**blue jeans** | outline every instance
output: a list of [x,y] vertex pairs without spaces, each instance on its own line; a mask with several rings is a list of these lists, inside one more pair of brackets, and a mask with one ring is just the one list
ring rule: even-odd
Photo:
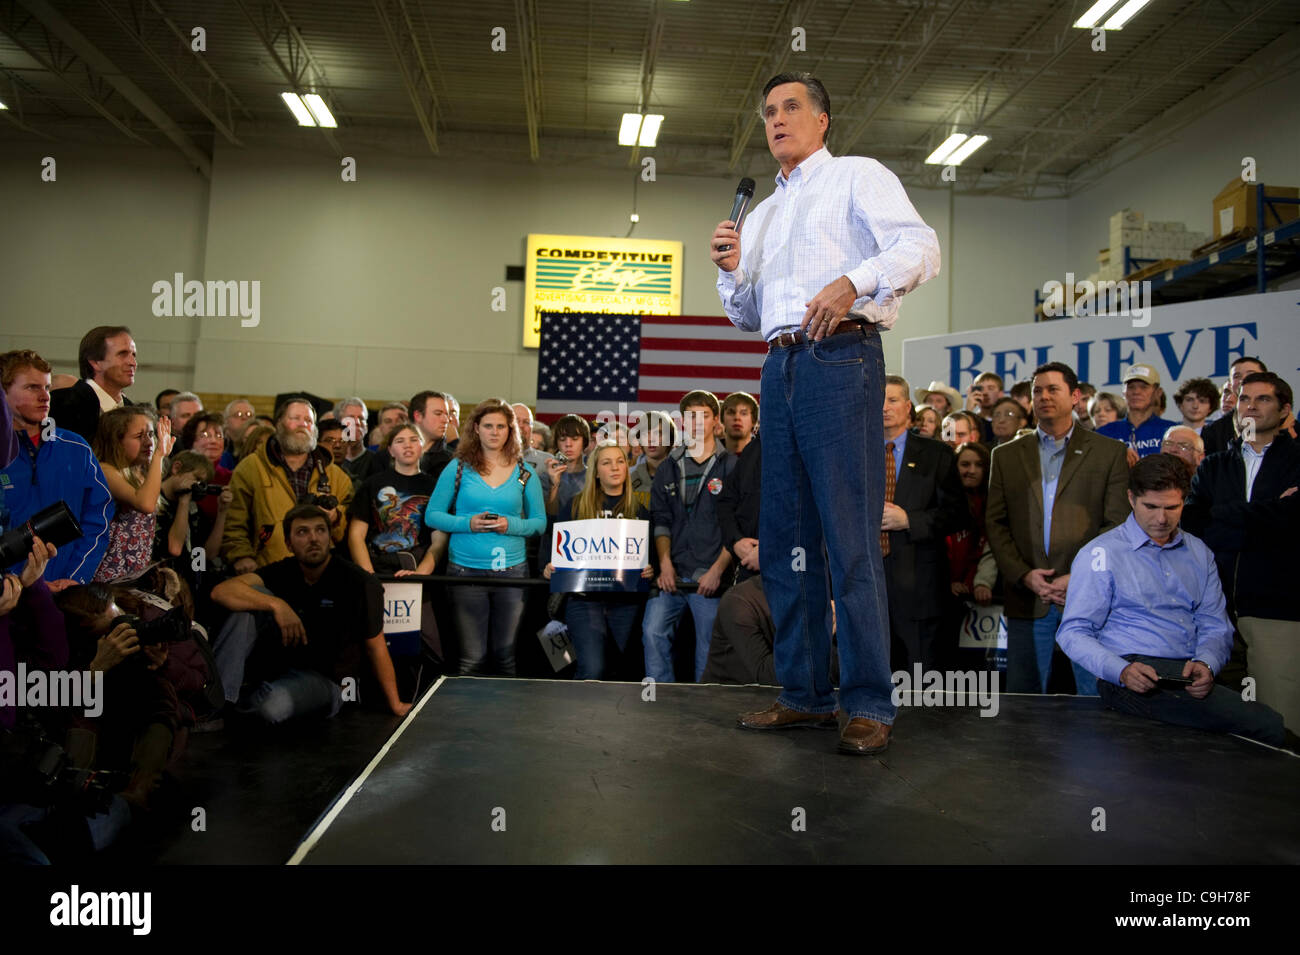
[[620,652],[625,651],[641,613],[641,603],[637,601],[571,595],[566,602],[565,620],[577,657],[576,680],[604,679],[605,667],[605,640],[607,632],[612,635]]
[[[1211,731],[1233,733],[1277,746],[1284,746],[1286,741],[1282,716],[1261,702],[1245,702],[1237,691],[1215,684],[1206,698],[1198,700],[1182,690],[1153,689],[1143,694],[1101,680],[1098,685],[1102,703],[1111,709],[1157,721]],[[1181,677],[1186,661],[1132,654],[1124,656],[1127,661],[1147,663],[1162,677]]]
[[[1056,637],[1062,617],[1062,607],[1052,603],[1044,617],[1032,619],[1007,618],[1008,647],[1007,652],[1006,692],[1019,693],[1046,693]],[[1098,682],[1096,676],[1072,661],[1077,695],[1098,696]]]
[[684,609],[689,607],[696,632],[694,678],[697,683],[702,677],[707,661],[713,625],[719,602],[719,597],[705,597],[693,592],[661,593],[647,601],[643,624],[643,640],[646,676],[657,682],[674,682],[672,651],[672,643],[678,621]]
[[[280,723],[297,716],[316,715],[331,717],[337,714],[342,704],[341,687],[318,671],[291,669],[272,680],[261,682],[240,705],[240,711],[254,713],[270,723]],[[239,701],[247,661],[259,637],[259,624],[276,631],[275,639],[279,639],[277,628],[266,625],[268,615],[260,617],[252,612],[234,612],[226,621],[213,644],[213,652],[221,679],[226,700],[231,703]]]
[[[489,646],[499,674],[509,676],[516,675],[515,654],[517,634],[525,609],[525,593],[523,587],[503,586],[480,587],[458,584],[450,587],[453,613],[460,640],[460,675],[485,674]],[[469,567],[449,562],[446,574],[459,577],[501,577],[526,578],[527,561],[499,571]]]
[[832,591],[837,602],[840,675],[839,709],[851,717],[866,717],[891,725],[897,712],[892,697],[887,597],[879,540],[884,498],[883,378],[884,364],[878,328],[870,326],[818,342],[773,349],[762,369],[762,462],[760,541],[763,587],[773,615],[775,673],[784,690],[778,702],[800,712],[828,713],[838,707],[830,676]]
[[338,713],[342,704],[341,686],[315,670],[291,669],[275,679],[262,682],[249,696],[246,707],[268,723],[277,724],[295,717],[313,716],[332,717]]

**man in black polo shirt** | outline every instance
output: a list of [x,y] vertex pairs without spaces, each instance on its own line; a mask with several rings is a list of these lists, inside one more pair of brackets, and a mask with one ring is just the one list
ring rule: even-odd
[[403,717],[412,706],[399,700],[393,668],[382,631],[383,592],[378,580],[347,561],[330,557],[331,542],[327,514],[315,505],[297,505],[283,519],[284,536],[293,556],[225,581],[213,589],[212,599],[233,611],[265,612],[260,621],[250,613],[232,613],[213,646],[228,702],[237,702],[248,670],[250,690],[242,697],[243,705],[272,724],[303,715],[333,716],[343,703],[339,681],[357,677],[363,646],[392,713]]

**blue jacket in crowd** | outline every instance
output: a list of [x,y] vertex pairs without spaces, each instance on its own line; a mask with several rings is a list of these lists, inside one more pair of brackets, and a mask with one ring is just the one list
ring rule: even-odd
[[[0,470],[0,517],[6,530],[20,525],[47,506],[61,499],[66,503],[82,530],[81,538],[58,547],[58,553],[46,566],[44,580],[74,579],[79,583],[90,582],[105,554],[108,542],[108,526],[115,508],[100,464],[84,440],[76,433],[55,427],[52,437],[35,447],[25,431],[19,432],[19,452],[17,458]],[[25,559],[9,569],[19,573]]]

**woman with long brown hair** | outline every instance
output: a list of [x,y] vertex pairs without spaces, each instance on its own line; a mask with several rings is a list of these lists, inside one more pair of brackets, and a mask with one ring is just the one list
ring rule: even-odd
[[[163,478],[163,464],[173,445],[170,419],[159,419],[148,406],[127,405],[100,415],[92,449],[102,466],[108,487],[116,505],[116,512],[109,526],[109,542],[104,558],[94,576],[93,581],[110,581],[132,576],[144,570],[150,564],[155,530],[155,516]],[[155,448],[155,422],[157,443]]]
[[[527,577],[525,537],[543,533],[547,518],[541,488],[534,469],[523,461],[520,436],[511,404],[493,397],[480,403],[473,411],[459,440],[456,465],[444,467],[425,512],[425,524],[450,534],[448,575],[460,577]],[[499,673],[514,676],[516,635],[524,611],[525,595],[520,587],[456,585],[451,588],[452,602],[460,637],[460,674],[483,673],[490,648]]]

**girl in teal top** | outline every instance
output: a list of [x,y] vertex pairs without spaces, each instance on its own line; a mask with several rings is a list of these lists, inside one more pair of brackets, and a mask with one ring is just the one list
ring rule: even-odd
[[[533,469],[522,461],[522,448],[513,410],[505,400],[493,398],[480,403],[474,410],[459,443],[456,462],[445,466],[425,511],[425,524],[450,534],[448,575],[467,578],[491,576],[527,578],[524,537],[545,532],[547,518],[540,483]],[[453,610],[460,639],[460,674],[485,673],[489,650],[499,673],[514,676],[516,634],[525,609],[524,588],[511,586],[473,586],[467,583],[450,586]]]

